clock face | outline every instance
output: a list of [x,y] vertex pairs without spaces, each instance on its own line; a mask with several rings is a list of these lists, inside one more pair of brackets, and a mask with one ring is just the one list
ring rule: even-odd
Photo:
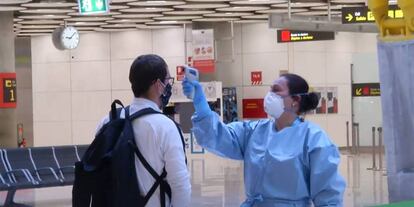
[[65,27],[61,34],[61,40],[62,44],[65,49],[74,49],[78,46],[80,38],[79,33],[74,27]]

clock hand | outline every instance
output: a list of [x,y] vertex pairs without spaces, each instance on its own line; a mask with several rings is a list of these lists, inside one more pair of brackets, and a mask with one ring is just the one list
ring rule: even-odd
[[76,33],[75,31],[71,36],[70,38],[71,40]]

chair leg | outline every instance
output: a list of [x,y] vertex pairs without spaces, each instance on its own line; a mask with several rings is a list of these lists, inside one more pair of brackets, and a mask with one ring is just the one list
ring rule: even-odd
[[9,190],[7,194],[5,202],[3,207],[30,207],[32,206],[28,205],[16,203],[12,200],[14,200],[14,196],[15,196],[16,191],[15,189],[13,190]]

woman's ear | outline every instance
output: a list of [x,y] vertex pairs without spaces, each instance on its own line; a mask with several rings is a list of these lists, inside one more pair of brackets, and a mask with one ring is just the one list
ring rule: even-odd
[[300,97],[302,96],[292,96],[292,101],[293,99],[292,106],[293,108],[297,109],[298,112],[300,109],[300,103],[302,98]]

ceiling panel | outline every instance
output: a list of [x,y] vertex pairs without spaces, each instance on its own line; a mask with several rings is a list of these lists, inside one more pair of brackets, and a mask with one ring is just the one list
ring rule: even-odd
[[[34,30],[43,30],[52,29],[65,23],[79,28],[83,31],[122,31],[125,29],[156,29],[176,27],[193,22],[215,22],[232,21],[239,23],[266,22],[270,13],[287,14],[288,6],[287,0],[111,0],[110,5],[110,12],[90,15],[82,15],[78,13],[78,6],[75,0],[0,0],[0,11],[14,11],[15,33],[24,33],[21,31]],[[326,3],[314,2],[296,2],[291,4],[291,10],[295,15],[318,16],[326,16],[328,8]],[[340,9],[343,7],[365,5],[365,0],[331,0],[332,4],[330,8],[332,15],[340,15]],[[32,34],[36,34],[39,32],[25,32]]]

